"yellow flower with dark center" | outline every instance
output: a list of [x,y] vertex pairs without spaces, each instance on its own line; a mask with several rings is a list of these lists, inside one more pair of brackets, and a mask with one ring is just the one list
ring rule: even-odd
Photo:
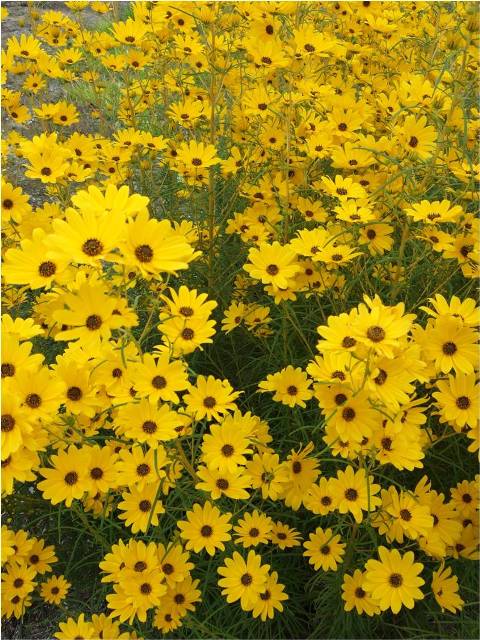
[[438,380],[436,384],[439,391],[432,394],[438,404],[442,421],[446,421],[453,425],[456,430],[460,430],[467,425],[473,428],[478,420],[479,408],[479,401],[478,386],[475,374],[457,373],[456,377],[449,374],[447,380]]
[[226,558],[223,566],[219,567],[218,572],[221,577],[218,582],[219,586],[222,587],[222,595],[226,596],[227,602],[231,603],[240,600],[241,608],[245,611],[250,610],[255,602],[260,593],[264,592],[268,576],[270,565],[262,565],[262,558],[252,550],[249,552],[246,561],[238,552],[234,552],[232,558]]
[[300,270],[296,254],[289,246],[283,246],[276,241],[271,244],[264,242],[260,243],[259,247],[250,249],[248,256],[249,262],[244,265],[244,269],[253,278],[261,281],[263,284],[272,285],[274,291],[280,289],[284,289],[290,286],[292,280]]
[[344,607],[345,611],[351,611],[354,607],[358,614],[366,613],[369,616],[377,615],[381,612],[377,602],[364,590],[364,583],[365,575],[361,570],[356,569],[352,576],[345,574],[342,586],[342,598],[345,602]]
[[162,502],[158,496],[158,488],[156,484],[150,484],[145,486],[142,490],[132,487],[127,491],[122,493],[122,501],[118,505],[118,509],[124,512],[119,515],[120,520],[125,520],[125,525],[131,527],[132,533],[137,533],[138,531],[147,532],[150,525],[156,527],[159,521],[158,516],[164,512],[164,508]]
[[189,263],[198,256],[183,234],[173,229],[171,223],[167,220],[157,220],[153,218],[149,218],[148,213],[141,212],[126,226],[125,237],[119,245],[123,256],[120,261],[129,269],[137,269],[143,277],[158,276],[162,273],[173,273],[187,268]]
[[380,560],[369,559],[365,567],[364,590],[377,601],[382,612],[390,608],[394,614],[398,613],[403,606],[411,609],[415,606],[415,601],[423,599],[424,595],[419,588],[424,584],[424,580],[418,576],[423,569],[423,564],[415,562],[414,553],[410,551],[402,555],[396,549],[390,550],[384,547],[379,547],[378,551]]
[[120,407],[117,420],[117,432],[141,443],[146,443],[153,447],[157,446],[159,442],[171,440],[177,437],[176,427],[181,424],[181,420],[177,413],[169,408],[169,404],[163,404],[158,407],[154,404],[150,403],[148,399],[143,399],[138,403],[130,403]]
[[243,545],[244,548],[268,543],[272,525],[272,521],[270,517],[256,510],[245,513],[242,519],[240,519],[234,529],[237,535],[236,542]]
[[299,406],[304,408],[306,405],[305,401],[309,400],[312,397],[313,393],[310,387],[311,383],[306,374],[299,368],[295,368],[290,365],[276,373],[268,375],[266,380],[259,382],[259,388],[261,392],[274,392],[273,399],[282,403],[290,407]]
[[212,469],[204,465],[200,465],[197,470],[197,475],[200,481],[196,483],[195,488],[201,490],[209,492],[212,499],[216,500],[223,496],[239,500],[249,498],[249,493],[245,490],[250,487],[250,481],[248,475],[244,473],[241,466],[233,472]]
[[194,567],[193,563],[189,562],[190,554],[184,550],[181,544],[170,544],[166,547],[162,544],[157,544],[157,555],[160,567],[166,582],[170,588],[174,587],[177,583],[183,583],[188,577],[190,572]]
[[221,424],[215,424],[210,426],[210,433],[206,433],[203,437],[202,448],[202,458],[207,466],[212,469],[216,469],[221,473],[226,471],[231,474],[236,472],[239,466],[244,466],[247,461],[246,455],[251,454],[252,443],[249,437],[251,435],[247,429],[242,429],[243,424],[232,419],[226,421]]
[[226,548],[223,543],[229,541],[231,538],[230,532],[232,527],[230,523],[231,513],[222,514],[218,508],[213,506],[211,502],[207,502],[202,506],[196,502],[193,506],[192,510],[187,512],[185,521],[180,521],[176,524],[180,530],[180,535],[182,539],[186,541],[186,548],[197,553],[203,549],[205,549],[209,555],[213,556],[218,548],[221,552]]
[[53,576],[41,584],[40,590],[40,594],[44,601],[50,604],[60,604],[65,597],[66,597],[71,586],[71,583],[66,580],[63,575],[58,576]]
[[77,448],[72,444],[68,449],[61,452],[57,455],[52,456],[51,461],[52,467],[43,467],[39,469],[39,472],[45,479],[39,482],[37,486],[42,493],[44,498],[51,501],[54,505],[64,501],[66,506],[70,507],[74,499],[79,499],[90,489],[90,479],[87,472],[88,459],[90,454],[87,448]]
[[167,458],[165,449],[160,445],[145,450],[140,446],[132,446],[131,448],[123,449],[119,452],[116,464],[118,485],[122,487],[128,487],[134,485],[140,490],[144,489],[146,485],[153,483],[157,483],[160,479],[165,477],[166,473],[163,469],[167,463]]
[[66,622],[59,622],[59,630],[53,636],[58,640],[70,640],[73,638],[81,638],[88,640],[95,637],[95,630],[91,622],[85,620],[85,614],[81,613],[76,620],[73,618],[69,617]]
[[433,572],[431,588],[437,602],[441,608],[442,612],[446,610],[455,614],[463,609],[464,602],[458,592],[459,588],[458,583],[458,579],[454,574],[453,576],[451,567],[444,567],[443,561],[438,570]]
[[448,373],[453,369],[458,374],[472,374],[478,361],[478,343],[479,333],[472,328],[465,325],[461,319],[447,316],[440,316],[431,325],[427,327],[421,338],[421,345],[427,358],[432,361],[437,372]]
[[134,364],[135,389],[140,397],[148,397],[151,403],[159,401],[178,403],[180,398],[176,392],[186,390],[189,384],[185,364],[180,360],[175,360],[171,361],[168,354],[164,354],[157,358],[147,353],[143,357],[143,361],[139,363]]
[[208,420],[214,419],[218,421],[229,412],[236,409],[235,401],[239,396],[241,392],[234,391],[228,380],[219,380],[210,375],[206,377],[201,375],[197,377],[196,384],[191,386],[188,392],[183,398],[188,413],[192,413],[197,421],[205,418]]
[[427,125],[427,118],[423,115],[417,120],[416,116],[412,114],[406,116],[402,125],[398,125],[395,130],[397,136],[406,154],[417,156],[422,159],[426,159],[432,155],[435,149],[435,143],[437,139],[437,133],[434,126]]
[[340,535],[334,535],[331,528],[324,530],[318,526],[314,533],[310,533],[309,540],[304,543],[304,548],[307,550],[302,554],[309,559],[309,563],[313,565],[314,569],[331,570],[336,571],[339,563],[343,562],[342,556],[344,555],[346,545],[340,542]]
[[264,589],[258,596],[255,602],[251,606],[252,615],[255,619],[260,616],[261,620],[265,622],[267,619],[273,619],[276,610],[283,612],[283,602],[290,597],[284,592],[285,586],[278,582],[278,573],[274,571],[270,574],[268,574]]
[[352,466],[347,466],[345,471],[339,470],[336,477],[332,481],[335,498],[335,507],[341,513],[352,513],[357,523],[361,523],[363,518],[363,511],[374,511],[376,507],[382,504],[380,498],[376,495],[380,490],[380,485],[373,483],[362,467],[355,472]]

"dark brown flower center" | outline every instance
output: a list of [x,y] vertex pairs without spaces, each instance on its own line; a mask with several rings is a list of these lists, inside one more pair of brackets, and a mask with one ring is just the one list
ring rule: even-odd
[[181,335],[182,339],[187,340],[185,341],[192,340],[194,337],[194,331],[190,328],[187,327],[182,330]]
[[148,263],[152,261],[154,253],[152,248],[147,244],[143,244],[136,247],[135,251],[135,255],[138,260],[143,263]]
[[170,563],[166,563],[162,565],[162,570],[165,575],[171,575],[174,571],[174,566]]
[[12,431],[14,428],[15,424],[15,420],[13,416],[9,414],[2,414],[1,419],[1,431],[6,433]]
[[407,522],[411,520],[412,519],[412,515],[410,511],[407,509],[401,509],[400,511],[400,515],[401,519]]
[[157,428],[157,424],[154,421],[148,420],[142,424],[142,429],[145,433],[150,434],[152,434],[156,432],[158,427]]
[[10,363],[2,363],[1,366],[1,377],[10,377],[14,376],[16,370],[14,365]]
[[95,480],[102,478],[104,474],[103,470],[99,467],[93,467],[90,472],[90,476]]
[[355,488],[349,488],[345,491],[344,495],[346,499],[350,501],[354,501],[358,499],[358,492]]
[[67,398],[72,401],[77,401],[81,399],[83,394],[81,389],[80,388],[76,386],[71,386],[67,391]]
[[229,483],[226,479],[220,478],[218,480],[217,478],[216,484],[217,488],[223,491],[227,490],[229,487]]
[[418,138],[412,135],[408,143],[412,148],[415,148],[418,144]]
[[211,526],[209,525],[203,525],[200,531],[201,535],[204,537],[209,537],[213,534],[213,530]]
[[287,389],[287,393],[292,396],[294,396],[298,394],[298,388],[294,385],[289,385]]
[[342,342],[342,346],[345,348],[350,348],[356,345],[356,339],[355,339],[352,337],[347,336],[343,338]]
[[442,349],[443,353],[448,356],[452,356],[457,351],[457,347],[455,343],[454,343],[450,341],[443,344]]
[[355,596],[360,599],[364,598],[366,594],[366,592],[361,588],[363,587],[357,587],[355,590]]
[[25,401],[27,405],[31,408],[35,409],[39,407],[40,406],[42,402],[41,398],[38,394],[34,393],[30,393],[32,394],[28,394]]
[[355,419],[356,414],[355,410],[351,407],[347,407],[343,409],[342,413],[342,417],[345,421],[349,422]]
[[379,326],[373,326],[368,328],[367,333],[367,337],[373,342],[377,343],[382,341],[385,337],[385,332],[383,328]]
[[90,331],[94,331],[99,329],[102,325],[102,320],[100,316],[96,314],[92,314],[87,317],[86,322],[86,326]]
[[152,506],[150,501],[146,499],[140,501],[139,506],[140,512],[141,510],[144,514],[145,513],[150,511]]
[[211,396],[208,396],[204,398],[203,403],[204,407],[208,408],[209,409],[213,408],[216,404],[216,402],[215,398]]
[[166,379],[162,376],[158,375],[153,378],[151,382],[152,386],[156,389],[162,389],[166,387],[167,383]]
[[74,471],[70,471],[72,472],[68,472],[64,477],[64,480],[66,484],[71,486],[77,483],[78,481],[78,474]]
[[456,399],[456,405],[459,409],[463,410],[467,410],[470,407],[471,403],[470,399],[466,396],[461,396]]
[[292,470],[294,474],[298,474],[301,472],[302,468],[302,467],[301,463],[297,460],[295,460],[292,465]]
[[234,451],[234,447],[230,444],[224,444],[221,449],[221,451],[222,455],[226,457],[230,457],[233,455]]
[[40,264],[38,268],[38,272],[41,277],[45,277],[46,278],[50,277],[54,275],[56,271],[56,266],[53,262],[49,261],[45,261]]
[[250,585],[251,584],[253,580],[252,576],[248,573],[244,573],[241,577],[241,581],[242,585],[246,586],[246,587]]
[[320,553],[324,554],[322,555],[327,555],[330,553],[330,549],[329,545],[323,545],[320,549]]
[[271,265],[268,265],[266,270],[269,275],[275,276],[279,273],[279,269],[277,265],[273,264],[269,264]]
[[93,257],[98,255],[102,253],[104,247],[101,241],[96,238],[90,238],[85,241],[82,246],[82,251],[87,255]]
[[389,583],[392,587],[397,588],[399,588],[403,583],[403,577],[398,573],[392,573],[389,578]]
[[136,471],[137,475],[141,476],[142,477],[148,475],[150,472],[150,467],[147,463],[142,463],[137,466]]
[[147,568],[147,564],[143,561],[137,561],[134,566],[134,570],[137,572],[143,572]]

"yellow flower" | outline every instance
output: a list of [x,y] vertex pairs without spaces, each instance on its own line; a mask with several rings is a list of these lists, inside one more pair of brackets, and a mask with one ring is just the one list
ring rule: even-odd
[[441,608],[442,612],[446,610],[455,614],[463,609],[464,602],[458,593],[458,580],[456,576],[452,575],[452,571],[451,567],[444,567],[443,562],[439,569],[433,572],[432,581],[432,591],[438,604]]
[[261,392],[274,392],[273,399],[282,403],[290,407],[299,406],[305,408],[306,404],[305,401],[310,399],[314,395],[310,388],[311,382],[302,370],[290,365],[276,373],[268,375],[266,380],[259,382],[259,388]]
[[345,574],[342,586],[342,598],[345,603],[344,608],[347,612],[355,608],[358,614],[366,613],[369,616],[378,615],[380,611],[377,601],[372,598],[364,589],[365,574],[360,570],[356,569],[352,576]]
[[311,533],[308,541],[303,544],[306,550],[303,555],[309,559],[309,563],[312,564],[315,570],[322,568],[323,571],[330,570],[336,571],[339,563],[343,562],[342,556],[344,555],[346,545],[340,542],[340,536],[333,534],[331,529],[324,530],[318,526],[314,533]]
[[180,521],[176,524],[180,530],[180,535],[182,539],[186,541],[186,548],[197,553],[203,549],[205,549],[209,555],[213,556],[218,548],[221,552],[226,548],[223,543],[231,539],[231,534],[230,513],[222,514],[218,508],[213,506],[211,502],[206,502],[203,507],[197,503],[194,504],[192,510],[187,512],[186,517],[186,521]]
[[390,550],[381,546],[378,550],[380,561],[372,559],[367,561],[365,569],[364,588],[367,593],[378,602],[381,612],[390,608],[394,614],[398,613],[403,606],[412,609],[416,600],[424,599],[424,595],[419,588],[424,584],[424,580],[418,576],[423,569],[423,564],[414,562],[414,554],[410,551],[402,555],[396,549]]
[[183,398],[188,412],[195,416],[195,420],[202,420],[203,418],[220,420],[222,415],[226,415],[228,412],[236,409],[235,401],[239,396],[241,392],[235,392],[227,380],[219,380],[210,375],[206,377],[201,375],[197,377],[196,384],[191,386],[187,394]]
[[249,262],[244,265],[244,269],[253,278],[261,281],[263,284],[272,285],[274,291],[280,289],[284,289],[292,285],[292,279],[300,270],[295,252],[289,246],[283,246],[278,242],[274,242],[270,244],[262,241],[257,248],[250,249],[248,256]]
[[336,477],[332,482],[335,499],[335,507],[341,513],[352,513],[357,523],[361,523],[363,518],[363,511],[374,511],[376,507],[382,504],[380,498],[376,495],[380,490],[380,486],[372,482],[366,475],[365,470],[361,468],[354,472],[353,466],[347,466],[345,471],[339,470]]
[[63,575],[58,576],[53,576],[41,585],[40,592],[41,597],[49,604],[60,604],[62,600],[66,597],[71,586],[71,583],[66,580]]
[[130,490],[122,493],[122,502],[118,503],[118,508],[124,512],[119,515],[120,520],[125,520],[126,526],[130,526],[133,534],[139,531],[147,532],[150,525],[156,527],[159,521],[158,515],[164,513],[164,508],[162,502],[158,497],[157,484],[148,484],[141,490],[135,487],[131,487]]
[[262,560],[261,556],[250,550],[246,561],[238,552],[234,552],[232,558],[226,558],[223,566],[219,567],[218,572],[222,577],[218,582],[219,586],[222,587],[222,595],[226,596],[227,602],[231,603],[239,600],[243,610],[247,611],[251,609],[260,593],[265,591],[268,574],[270,566],[261,564]]

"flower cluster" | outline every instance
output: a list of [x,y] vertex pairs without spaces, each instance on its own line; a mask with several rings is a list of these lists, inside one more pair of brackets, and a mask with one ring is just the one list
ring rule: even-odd
[[[39,597],[53,606],[83,598],[75,571],[94,566],[91,606],[60,623],[55,638],[125,638],[181,633],[182,624],[199,637],[220,637],[224,608],[252,627],[225,635],[274,634],[266,623],[292,619],[311,618],[313,602],[340,602],[345,611],[369,617],[425,606],[432,615],[461,612],[469,591],[452,571],[480,558],[476,463],[479,447],[478,361],[480,310],[473,293],[480,263],[478,204],[478,11],[474,3],[360,2],[73,2],[39,8],[31,3],[18,22],[25,32],[7,39],[2,55],[2,106],[6,122],[1,203],[3,235],[2,398],[2,491],[9,518],[2,532],[2,616],[22,618]],[[73,547],[47,544],[68,518],[66,529],[83,532]],[[2,8],[2,20],[14,21],[15,4]],[[27,504],[46,512],[29,523]],[[43,578],[57,561],[66,574]],[[87,558],[73,558],[83,543]],[[218,608],[218,629],[208,627]],[[312,625],[305,638],[321,633]],[[307,589],[308,610],[300,614]]]

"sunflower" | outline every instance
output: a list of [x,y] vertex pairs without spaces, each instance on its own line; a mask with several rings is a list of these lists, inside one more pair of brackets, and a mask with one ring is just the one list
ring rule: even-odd
[[42,583],[40,589],[40,594],[44,601],[50,604],[55,604],[57,605],[61,603],[67,595],[71,585],[62,574],[59,576],[52,576]]
[[258,248],[250,248],[248,256],[249,261],[244,265],[244,269],[253,278],[259,280],[264,284],[272,286],[274,291],[281,289],[285,289],[291,286],[293,278],[300,270],[296,254],[289,246],[283,245],[276,241],[271,244],[265,242],[261,242]]
[[29,444],[29,437],[33,429],[34,422],[26,409],[20,405],[20,401],[14,394],[8,395],[4,393],[1,400],[2,405],[1,422],[1,454],[2,460],[6,459],[12,454],[20,450],[23,444]]
[[269,498],[276,501],[280,496],[284,494],[285,486],[288,482],[289,478],[289,473],[288,469],[284,464],[280,462],[279,455],[268,451],[255,454],[251,460],[246,463],[246,471],[250,479],[251,485],[254,489],[261,489],[263,499]]
[[325,515],[331,512],[334,508],[334,491],[332,479],[328,479],[322,476],[318,484],[312,484],[309,489],[303,501],[305,508],[316,515]]
[[[386,508],[387,513],[394,518],[395,525],[404,532],[407,537],[414,540],[421,536],[428,536],[433,527],[434,521],[428,506],[419,504],[418,499],[408,493],[403,491],[399,493],[393,488],[390,492],[391,503]],[[403,542],[403,536],[401,538],[398,542]],[[391,534],[388,539],[391,539]]]
[[219,509],[210,502],[206,502],[203,507],[197,503],[194,504],[192,510],[186,513],[186,521],[181,521],[177,523],[180,533],[181,538],[186,541],[186,548],[197,553],[203,549],[205,549],[209,555],[213,556],[218,548],[221,552],[226,548],[223,543],[231,539],[230,531],[232,527],[230,523],[231,513],[222,514]]
[[135,269],[144,277],[157,276],[161,273],[174,273],[179,270],[186,269],[189,263],[198,256],[183,234],[173,229],[171,223],[167,220],[157,220],[149,217],[147,212],[141,212],[126,226],[125,237],[119,244],[123,257],[120,261],[126,266],[127,270]]
[[463,212],[462,207],[458,205],[454,205],[448,200],[439,201],[434,201],[422,200],[421,202],[412,204],[411,208],[406,208],[405,211],[408,216],[412,217],[415,222],[423,222],[426,224],[434,224],[457,221]]
[[157,482],[159,479],[164,478],[166,474],[163,468],[167,463],[167,458],[165,450],[160,444],[154,448],[148,448],[144,451],[141,446],[133,446],[127,449],[123,449],[119,452],[116,464],[118,486],[123,487],[129,487],[134,485],[141,491],[149,484]]
[[424,584],[424,580],[418,576],[423,569],[423,564],[414,562],[414,555],[411,550],[402,556],[397,549],[389,550],[381,545],[378,550],[380,560],[369,559],[365,567],[364,589],[373,599],[377,600],[381,611],[391,609],[394,614],[398,613],[403,606],[412,609],[416,600],[424,599],[424,595],[419,588]]
[[[119,326],[118,321],[113,313],[116,303],[114,299],[106,295],[105,286],[98,284],[91,285],[87,280],[74,292],[64,294],[62,308],[54,311],[53,318],[62,328],[55,336],[55,340],[62,341],[79,340],[83,346],[87,347],[101,340],[110,338],[111,330]],[[63,330],[63,326],[70,327]]]
[[250,487],[250,481],[248,475],[244,474],[241,466],[233,472],[213,470],[206,466],[200,465],[197,470],[197,475],[200,480],[195,486],[197,489],[209,492],[212,499],[216,500],[223,496],[239,500],[249,498],[249,493],[245,490]]
[[367,200],[367,194],[364,188],[350,177],[345,178],[340,175],[336,175],[333,180],[329,177],[323,176],[318,186],[321,188],[329,195],[338,199],[342,202],[348,199],[355,200]]
[[457,512],[466,517],[474,515],[477,509],[478,495],[478,484],[480,477],[477,473],[473,481],[464,480],[458,483],[454,488],[450,489],[451,496],[451,500],[454,505]]
[[42,575],[51,571],[52,571],[51,564],[55,563],[58,559],[55,554],[55,549],[53,545],[45,546],[45,541],[42,539],[32,538],[33,544],[26,558],[27,565],[33,568],[38,574]]
[[290,407],[299,406],[305,409],[306,405],[305,401],[310,399],[314,393],[310,388],[311,382],[302,370],[290,365],[276,373],[268,375],[266,380],[259,382],[259,388],[261,392],[274,392],[273,399],[282,403]]
[[16,187],[3,179],[1,181],[1,212],[3,225],[11,221],[16,223],[20,223],[24,217],[28,216],[33,209],[29,203],[29,195],[23,193],[22,187]]
[[366,613],[369,616],[378,615],[380,611],[377,601],[372,598],[364,589],[365,574],[360,570],[356,569],[352,576],[345,574],[342,586],[342,598],[345,602],[344,607],[345,611],[351,611],[354,607],[358,614]]
[[272,521],[270,517],[256,510],[245,513],[242,519],[240,519],[234,529],[237,535],[236,542],[243,545],[244,548],[268,543],[272,525]]
[[158,407],[145,398],[138,403],[129,403],[119,408],[116,424],[117,424],[117,432],[140,443],[146,443],[152,447],[156,447],[160,441],[167,441],[177,437],[176,427],[180,425],[182,421],[177,413],[169,408],[168,404],[163,404]]
[[247,461],[247,457],[251,452],[251,442],[249,438],[250,435],[248,431],[242,429],[238,422],[232,421],[226,421],[221,424],[210,425],[210,433],[203,435],[202,450],[202,459],[209,468],[224,472],[235,473],[239,466],[244,466]]
[[88,475],[88,464],[90,453],[87,447],[78,449],[74,445],[70,445],[67,450],[61,452],[57,455],[53,455],[51,459],[52,467],[43,467],[39,469],[39,472],[45,479],[39,482],[37,486],[43,494],[44,499],[49,500],[55,505],[61,502],[65,502],[66,506],[70,507],[74,499],[79,499],[90,489],[90,479]]
[[36,571],[33,567],[29,566],[22,562],[18,563],[11,563],[7,566],[6,571],[2,572],[2,595],[4,594],[11,599],[16,596],[20,598],[24,598],[33,591],[36,585],[34,579],[36,575]]
[[478,360],[478,332],[463,323],[460,318],[441,316],[435,320],[434,324],[427,327],[421,339],[421,345],[427,358],[432,361],[437,372],[448,373],[453,369],[458,374],[472,374]]
[[335,507],[341,513],[352,513],[357,523],[361,523],[363,518],[363,511],[374,511],[376,507],[382,504],[380,498],[376,495],[380,490],[380,485],[373,483],[362,468],[355,471],[352,466],[347,466],[345,471],[339,470],[336,477],[332,481],[335,498]]
[[212,343],[212,337],[215,333],[215,320],[211,320],[199,319],[189,320],[182,318],[172,318],[163,322],[157,326],[159,330],[163,335],[162,340],[164,344],[155,348],[162,353],[166,351],[170,352],[175,356],[186,355],[194,351],[198,348],[202,349],[202,345]]
[[183,617],[190,611],[194,611],[196,603],[201,601],[201,591],[197,588],[200,581],[197,579],[193,580],[188,574],[183,581],[175,583],[167,589],[166,593],[162,600],[162,606],[174,612],[174,616]]
[[267,618],[272,619],[276,610],[283,612],[283,602],[290,597],[284,592],[285,586],[278,582],[278,573],[274,571],[267,575],[267,579],[263,591],[261,591],[256,600],[252,603],[251,608],[252,616],[255,618],[259,617],[265,622]]
[[203,142],[197,143],[194,139],[188,142],[184,142],[178,147],[176,160],[183,169],[189,174],[195,175],[216,164],[222,162],[216,155],[216,150],[214,146],[209,144],[204,144]]
[[287,524],[278,521],[274,523],[273,522],[270,534],[270,540],[282,550],[300,545],[301,534],[295,529],[288,526]]
[[42,367],[36,370],[22,369],[18,371],[12,381],[5,383],[5,389],[14,395],[21,402],[22,406],[26,413],[26,422],[31,422],[38,419],[47,420],[53,418],[61,402],[63,384],[55,377],[53,372],[46,367]]
[[479,412],[478,391],[479,386],[476,382],[476,377],[474,373],[470,374],[458,373],[456,376],[448,375],[447,380],[439,380],[436,384],[439,391],[432,394],[436,400],[440,410],[441,420],[451,423],[458,430],[468,425],[473,428],[477,422]]
[[162,502],[158,497],[158,490],[157,485],[149,484],[141,490],[135,487],[130,487],[130,489],[122,493],[122,502],[118,503],[118,508],[124,512],[119,515],[120,519],[125,521],[126,526],[130,526],[133,534],[139,531],[146,532],[150,525],[157,526],[159,521],[158,515],[164,513],[164,508]]
[[463,609],[464,602],[458,592],[459,589],[457,576],[453,575],[451,567],[444,567],[443,562],[439,569],[433,572],[431,585],[432,591],[437,602],[441,608],[442,612],[446,610],[455,614]]
[[236,408],[235,401],[239,396],[241,392],[234,391],[228,380],[219,380],[210,375],[207,377],[201,375],[197,377],[196,385],[191,385],[188,393],[183,397],[188,413],[191,413],[197,421],[204,419],[221,421],[221,416],[225,415]]
[[53,635],[58,640],[70,640],[77,637],[87,640],[95,638],[95,630],[91,622],[85,620],[85,614],[81,613],[76,620],[73,618],[69,617],[66,622],[59,622],[59,631]]
[[193,563],[189,562],[190,554],[184,550],[180,544],[173,544],[166,547],[161,543],[157,545],[157,554],[160,567],[168,587],[172,588],[178,583],[183,583],[188,577],[189,573],[194,567]]
[[322,568],[323,571],[330,570],[336,571],[339,563],[343,562],[342,557],[345,552],[345,544],[341,543],[339,535],[333,535],[331,528],[324,530],[318,526],[314,533],[311,533],[308,540],[303,545],[306,550],[303,555],[309,559],[309,563],[312,564],[315,570]]
[[151,403],[160,401],[178,403],[180,398],[176,392],[184,390],[188,387],[188,378],[185,365],[181,360],[171,361],[167,353],[155,358],[150,354],[146,353],[143,357],[143,361],[134,365],[135,388],[139,397],[148,397]]
[[297,511],[303,502],[308,491],[319,475],[318,462],[314,457],[308,457],[313,450],[313,443],[311,442],[298,451],[292,450],[285,463],[289,473],[288,477],[288,481],[285,486],[283,497],[285,504],[294,510]]
[[260,593],[264,593],[270,566],[261,564],[263,559],[252,550],[249,552],[246,561],[239,552],[234,552],[232,558],[226,558],[223,566],[219,567],[218,572],[222,577],[218,582],[219,586],[222,587],[222,595],[225,595],[228,603],[230,603],[240,600],[241,608],[245,611],[250,610]]
[[66,212],[66,220],[54,219],[52,223],[53,233],[48,235],[45,242],[49,250],[47,257],[68,262],[98,266],[105,260],[116,262],[119,258],[113,252],[125,234],[125,214],[121,211],[98,212],[92,209],[79,211],[69,208]]
[[435,144],[437,137],[437,133],[434,127],[427,124],[427,118],[423,115],[417,120],[416,116],[412,114],[405,117],[403,124],[397,126],[395,132],[398,139],[407,154],[418,157],[423,160],[431,156],[435,148]]
[[131,623],[135,617],[142,622],[146,621],[148,610],[159,605],[162,597],[166,592],[167,588],[159,579],[159,572],[154,570],[146,574],[142,572],[136,576],[131,576],[130,580],[114,585],[114,589],[115,593],[106,596],[108,607],[112,610],[111,617],[119,617],[120,622],[127,620]]

